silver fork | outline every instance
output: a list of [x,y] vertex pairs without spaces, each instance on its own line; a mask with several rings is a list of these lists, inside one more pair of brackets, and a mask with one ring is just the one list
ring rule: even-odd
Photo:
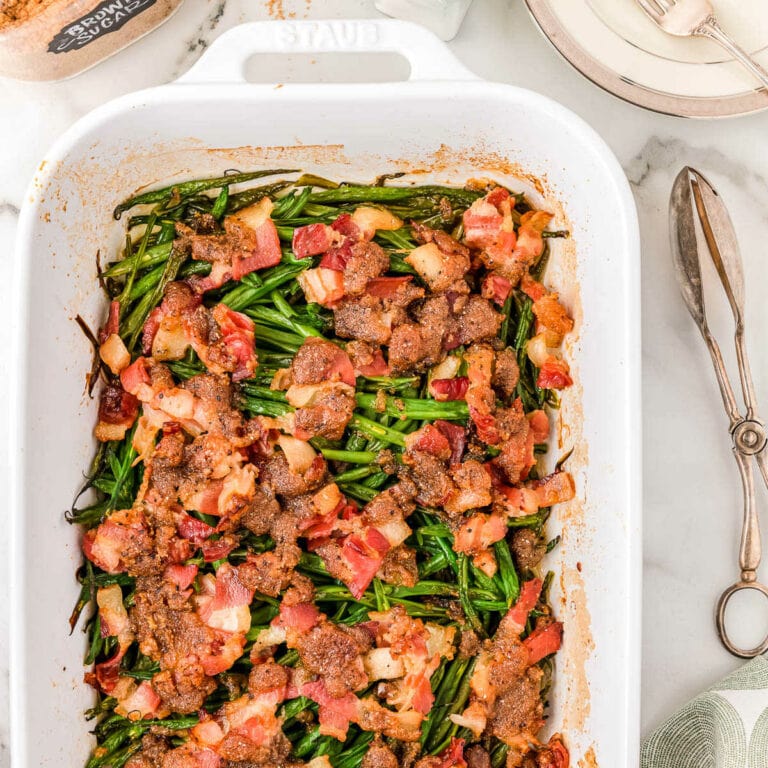
[[653,21],[664,31],[671,35],[688,37],[692,36],[708,38],[718,43],[724,48],[768,88],[768,72],[722,30],[718,23],[712,6],[709,0],[635,0],[638,4]]

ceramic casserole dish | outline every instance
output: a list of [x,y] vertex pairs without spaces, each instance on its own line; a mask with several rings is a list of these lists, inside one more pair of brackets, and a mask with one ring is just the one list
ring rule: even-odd
[[[231,168],[292,167],[330,177],[369,182],[382,173],[407,171],[405,178],[460,184],[470,177],[491,177],[531,194],[539,206],[557,213],[552,227],[570,229],[572,238],[554,244],[547,278],[577,322],[565,351],[577,383],[564,396],[550,462],[573,447],[569,468],[577,480],[577,499],[557,508],[547,527],[563,539],[544,565],[554,572],[552,603],[565,626],[564,646],[558,657],[547,730],[564,732],[575,766],[632,766],[638,762],[640,599],[640,534],[639,239],[634,203],[622,170],[602,140],[580,119],[547,98],[520,88],[480,81],[459,64],[440,41],[419,27],[395,21],[253,22],[222,35],[184,78],[171,84],[118,99],[89,114],[63,136],[41,164],[21,216],[16,262],[17,338],[12,434],[12,761],[15,768],[82,768],[94,743],[82,714],[94,697],[83,681],[84,636],[78,629],[69,637],[68,619],[79,590],[74,574],[81,560],[80,533],[63,519],[95,449],[91,433],[98,404],[83,391],[92,350],[73,319],[78,313],[97,328],[106,308],[96,278],[96,252],[114,254],[122,241],[124,224],[111,218],[114,206],[138,188],[219,173]],[[397,52],[409,60],[410,80],[396,83],[259,85],[246,82],[243,67],[253,53]]]

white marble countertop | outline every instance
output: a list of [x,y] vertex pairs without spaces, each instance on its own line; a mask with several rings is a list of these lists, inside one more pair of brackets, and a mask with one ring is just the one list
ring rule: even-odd
[[[738,231],[745,262],[749,345],[758,394],[768,404],[768,348],[759,332],[768,326],[768,282],[765,277],[765,232],[768,225],[768,152],[764,152],[768,113],[724,122],[694,122],[648,113],[605,94],[570,68],[538,33],[519,0],[476,0],[451,48],[466,65],[482,77],[517,84],[548,94],[581,115],[605,138],[625,168],[636,197],[643,236],[642,291],[643,297],[644,527],[643,735],[691,697],[740,664],[719,645],[713,626],[713,607],[720,590],[735,579],[741,509],[740,486],[725,430],[726,425],[709,359],[677,292],[668,248],[667,203],[672,180],[681,166],[688,163],[707,173],[727,201]],[[6,275],[12,265],[14,228],[28,181],[50,144],[67,127],[92,108],[119,94],[169,81],[184,72],[218,34],[239,22],[281,15],[313,18],[377,16],[371,0],[189,0],[163,27],[105,63],[72,80],[51,85],[0,81],[0,255]],[[7,766],[7,616],[0,611],[0,768]],[[768,622],[768,609],[743,612],[753,639]],[[13,323],[0,323],[0,345],[6,350]],[[0,306],[8,306],[7,281],[1,281]],[[0,582],[0,605],[7,606],[4,578]],[[0,434],[7,433],[7,413],[0,414]],[[0,446],[0,466],[7,467],[7,448]],[[0,536],[0,561],[6,562],[5,542]],[[5,383],[0,377],[0,399],[4,393]]]

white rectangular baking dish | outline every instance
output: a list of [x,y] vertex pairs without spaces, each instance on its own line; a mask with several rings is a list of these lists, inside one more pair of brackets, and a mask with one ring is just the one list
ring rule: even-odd
[[[572,243],[556,242],[549,277],[578,321],[568,352],[577,382],[564,399],[553,457],[575,446],[569,467],[577,476],[578,498],[551,519],[550,531],[562,530],[563,541],[548,563],[555,573],[553,600],[565,627],[565,643],[558,659],[549,729],[564,731],[576,766],[631,766],[637,763],[639,699],[640,541],[639,237],[633,200],[622,170],[602,140],[580,119],[546,98],[522,89],[477,80],[456,61],[443,44],[419,27],[392,21],[270,22],[244,25],[223,35],[181,81],[112,101],[84,118],[57,143],[39,169],[21,216],[17,254],[18,338],[13,425],[12,518],[12,761],[15,768],[81,768],[93,743],[81,713],[93,700],[82,680],[83,635],[67,636],[67,620],[78,591],[73,574],[80,560],[79,535],[62,517],[92,456],[91,430],[97,405],[83,394],[91,349],[72,319],[80,312],[95,328],[105,309],[95,278],[95,250],[111,254],[121,241],[121,226],[109,215],[115,204],[143,185],[257,166],[302,168],[329,176],[366,181],[385,171],[426,171],[415,178],[461,183],[470,176],[492,176],[531,190],[558,215],[554,225],[571,229]],[[412,71],[410,81],[369,85],[311,84],[257,85],[244,82],[243,66],[252,53],[395,51],[408,58]]]

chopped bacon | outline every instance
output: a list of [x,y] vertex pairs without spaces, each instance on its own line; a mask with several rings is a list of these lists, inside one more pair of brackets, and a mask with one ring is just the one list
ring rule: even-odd
[[107,321],[104,327],[99,330],[98,339],[100,344],[102,343],[111,335],[119,333],[120,302],[114,299],[110,304]]
[[284,600],[280,605],[279,614],[272,622],[273,626],[277,626],[285,628],[286,630],[298,633],[305,633],[317,625],[322,615],[313,603],[299,603],[292,605],[288,605]]
[[456,424],[446,421],[438,419],[433,424],[445,437],[448,441],[451,451],[449,459],[450,466],[460,463],[466,447],[467,434],[466,429]]
[[529,653],[529,664],[535,664],[545,657],[554,653],[561,647],[563,627],[562,622],[553,622],[542,627],[538,627],[525,639],[523,643]]
[[122,371],[120,376],[122,385],[126,391],[138,397],[144,385],[150,385],[151,381],[146,358],[140,356],[129,366]]
[[337,270],[324,267],[319,267],[314,269],[309,269],[299,274],[296,278],[302,289],[308,303],[316,303],[322,306],[332,308],[344,297],[344,284],[342,272]]
[[572,385],[573,381],[570,375],[569,367],[566,361],[551,356],[540,368],[537,380],[537,386],[541,388],[559,389],[563,389]]
[[374,528],[368,528],[363,535],[351,535],[346,538],[342,546],[342,556],[346,561],[352,572],[353,578],[347,585],[354,597],[360,599],[372,580],[381,565],[384,556],[390,548],[390,542]]
[[223,304],[219,304],[212,310],[212,315],[220,327],[223,342],[228,351],[233,355],[236,361],[236,365],[232,374],[232,380],[237,381],[252,377],[257,364],[257,358],[255,350],[255,323],[245,315],[235,311]]
[[198,573],[198,566],[194,564],[186,565],[172,564],[167,566],[164,572],[164,578],[173,583],[181,590],[185,590],[191,585]]
[[311,699],[319,705],[318,716],[320,727],[320,734],[331,736],[342,741],[345,740],[350,722],[357,722],[359,715],[359,700],[352,692],[338,698],[330,696],[322,679],[302,685],[300,690],[302,695]]
[[368,377],[383,376],[388,376],[390,372],[389,367],[380,349],[376,349],[372,354],[372,362],[363,365],[359,365],[355,370],[357,374]]
[[494,415],[495,403],[495,395],[491,386],[495,356],[493,348],[485,344],[474,344],[464,353],[464,359],[467,364],[468,382],[468,387],[465,398],[469,408],[470,417],[477,431],[478,437],[488,445],[497,445],[501,439]]
[[110,369],[113,374],[117,375],[129,365],[131,360],[130,354],[127,349],[121,337],[118,334],[114,333],[107,336],[100,346],[99,353],[101,359]]
[[555,734],[544,748],[538,751],[536,758],[537,765],[541,768],[569,768],[570,762],[570,757],[569,752],[562,742],[562,738],[559,734]]
[[177,529],[180,536],[191,541],[196,544],[200,544],[210,536],[215,533],[215,528],[200,520],[185,513],[180,513],[176,519]]
[[366,240],[372,239],[377,231],[382,230],[395,230],[400,229],[403,225],[403,221],[389,211],[385,209],[368,206],[361,206],[356,208],[351,217],[351,221],[356,225],[362,238]]
[[529,273],[525,273],[522,278],[520,284],[520,289],[534,302],[538,301],[547,294],[546,288],[539,282],[534,279]]
[[282,257],[278,233],[275,225],[270,216],[272,204],[268,198],[263,198],[260,202],[235,214],[234,218],[252,229],[255,237],[254,247],[250,254],[246,256],[241,250],[235,250],[232,255],[232,279],[238,280],[255,270],[273,266],[279,263]]
[[548,507],[558,503],[569,501],[575,497],[575,487],[573,479],[569,472],[563,471],[557,471],[541,479],[530,484],[530,488],[535,492],[539,507]]
[[348,261],[351,259],[353,242],[351,240],[345,239],[340,245],[332,247],[329,251],[325,253],[319,264],[319,267],[325,269],[343,273],[347,266]]
[[454,535],[454,551],[474,555],[480,553],[496,542],[501,540],[506,536],[507,530],[506,520],[502,515],[496,514],[475,513],[461,523],[459,528]]
[[127,571],[127,557],[132,546],[148,545],[149,539],[144,517],[138,509],[114,511],[107,519],[96,528],[88,531],[84,536],[82,545],[85,556],[102,570],[113,574]]
[[203,558],[206,563],[214,562],[227,557],[233,549],[235,549],[238,543],[236,538],[226,536],[212,542],[205,542],[201,547]]
[[544,211],[529,211],[522,215],[517,234],[517,241],[512,254],[513,259],[526,265],[530,265],[542,254],[544,245],[541,233],[552,218],[552,214]]
[[365,291],[368,295],[383,299],[390,299],[397,295],[399,289],[413,280],[413,275],[408,275],[404,276],[398,276],[394,277],[390,276],[374,278],[368,281]]
[[537,604],[543,585],[542,579],[535,578],[523,583],[518,599],[502,620],[506,628],[519,635],[524,630],[529,614]]
[[491,273],[483,280],[481,294],[484,298],[491,299],[500,306],[504,304],[512,288],[511,281],[507,278],[503,276]]
[[546,442],[549,436],[549,420],[545,411],[538,409],[527,414],[527,417],[533,437],[535,443],[542,443]]
[[249,589],[239,580],[236,569],[227,563],[223,563],[218,569],[215,579],[209,574],[201,578],[202,592],[195,599],[200,617],[205,624],[214,629],[244,637],[245,632],[250,628],[250,613],[249,606],[254,592]]
[[449,746],[438,756],[442,761],[440,768],[467,768],[467,762],[464,758],[464,752],[465,740],[453,737]]
[[487,196],[476,200],[463,214],[464,239],[468,246],[482,248],[493,245],[498,237],[501,230],[504,218],[499,211],[496,203],[490,201]]
[[353,218],[353,216],[347,213],[342,213],[331,225],[332,229],[337,232],[346,237],[354,240],[358,240],[362,239],[362,233]]
[[298,259],[301,259],[322,254],[329,250],[334,241],[334,231],[330,226],[320,223],[315,223],[296,228],[294,231],[292,242],[292,248],[293,252]]
[[451,445],[448,438],[438,426],[434,424],[427,424],[418,430],[407,435],[405,439],[406,449],[409,451],[423,451],[439,458],[446,459],[451,455]]
[[430,382],[429,387],[430,393],[435,400],[440,401],[452,401],[464,399],[469,386],[469,379],[462,376],[448,379],[434,379]]
[[113,692],[119,702],[114,709],[115,713],[134,721],[156,717],[167,717],[168,711],[162,707],[162,701],[147,680],[143,681],[138,686],[131,678],[121,678],[130,682],[125,685],[125,691]]
[[133,425],[138,415],[138,401],[135,396],[125,391],[120,384],[108,383],[101,394],[98,413],[98,422],[94,430],[95,437],[102,442],[122,440],[127,432]]

